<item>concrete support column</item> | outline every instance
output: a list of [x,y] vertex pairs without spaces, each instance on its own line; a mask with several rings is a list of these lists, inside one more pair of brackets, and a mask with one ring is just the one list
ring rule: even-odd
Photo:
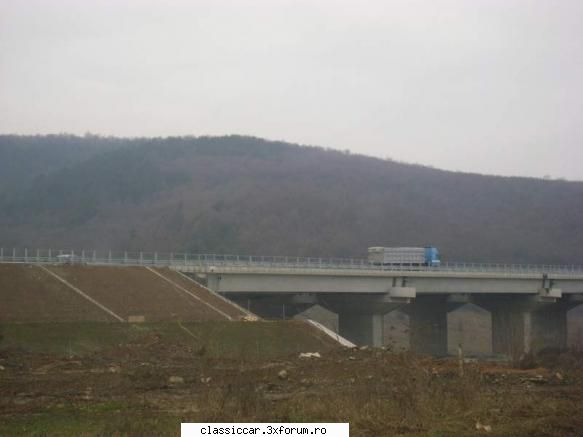
[[406,311],[409,315],[410,329],[410,347],[412,351],[416,353],[437,356],[443,356],[447,355],[447,317],[448,307],[446,298],[437,296],[433,297],[418,297],[413,303],[406,307]]
[[206,281],[207,279],[207,287],[216,292],[221,292],[220,285],[222,277],[221,275],[217,274],[207,274]]
[[559,299],[541,299],[537,296],[502,296],[498,297],[484,297],[479,305],[490,311],[492,319],[492,353],[500,355],[505,355],[515,360],[520,358],[525,353],[531,352],[535,353],[548,347],[563,349],[567,347],[567,312],[570,307],[569,304]]
[[365,345],[379,347],[384,346],[383,329],[383,314],[378,313],[372,314],[339,313],[339,334],[358,345]]
[[345,338],[360,346],[365,345],[377,347],[384,347],[384,315],[389,312],[408,304],[415,295],[415,289],[407,287],[390,287],[387,293],[379,294],[360,294],[356,296],[344,293],[328,295],[320,299],[321,304],[338,314],[339,332]]
[[550,348],[567,349],[567,312],[569,308],[565,305],[558,303],[556,304],[551,304],[531,313],[530,324],[530,336],[527,346],[529,350],[536,352],[546,348]]
[[527,334],[530,314],[512,305],[505,306],[503,305],[496,305],[488,309],[491,311],[492,323],[492,353],[496,355],[505,355],[514,359],[519,358],[527,349]]

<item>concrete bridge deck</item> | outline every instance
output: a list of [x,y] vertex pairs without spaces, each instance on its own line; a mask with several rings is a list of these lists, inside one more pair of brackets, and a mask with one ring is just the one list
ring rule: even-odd
[[101,265],[172,267],[186,272],[233,271],[254,273],[297,272],[303,271],[314,275],[319,271],[332,271],[339,275],[343,271],[347,275],[390,275],[396,272],[434,273],[488,273],[513,275],[528,274],[552,274],[583,277],[583,265],[548,265],[488,263],[444,262],[440,267],[399,265],[389,266],[372,266],[365,258],[327,258],[280,256],[256,256],[147,252],[120,252],[87,250],[21,249],[0,247],[0,263],[58,263],[67,262],[66,256],[76,263]]

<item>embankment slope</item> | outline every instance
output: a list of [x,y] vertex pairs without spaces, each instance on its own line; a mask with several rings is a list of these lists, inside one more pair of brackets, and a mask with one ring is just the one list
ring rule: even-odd
[[108,312],[99,307],[96,302],[124,320],[134,316],[150,322],[161,321],[207,321],[238,320],[245,316],[245,312],[178,273],[167,269],[151,269],[143,267],[122,267],[75,265],[7,265],[0,265],[0,322],[99,321],[117,321]]

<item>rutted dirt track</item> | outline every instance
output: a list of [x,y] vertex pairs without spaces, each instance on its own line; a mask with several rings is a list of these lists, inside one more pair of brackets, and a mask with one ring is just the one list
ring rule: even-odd
[[[246,315],[243,311],[227,302],[180,274],[168,269],[150,269],[138,267],[80,266],[48,265],[44,267],[87,295],[125,320],[132,316],[142,316],[147,321],[181,320],[186,321],[203,321],[232,319],[236,320]],[[29,265],[0,265],[0,322],[86,321],[116,321],[112,317],[40,267]]]

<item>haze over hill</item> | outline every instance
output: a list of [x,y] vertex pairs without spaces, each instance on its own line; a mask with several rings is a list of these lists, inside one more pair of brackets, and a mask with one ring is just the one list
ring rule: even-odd
[[324,149],[238,136],[153,138],[128,139],[55,135],[51,136],[0,136],[0,246],[173,251],[323,256],[363,256],[369,245],[435,245],[441,249],[443,260],[530,263],[579,263],[583,254],[583,182],[574,182],[487,176],[446,171]]

